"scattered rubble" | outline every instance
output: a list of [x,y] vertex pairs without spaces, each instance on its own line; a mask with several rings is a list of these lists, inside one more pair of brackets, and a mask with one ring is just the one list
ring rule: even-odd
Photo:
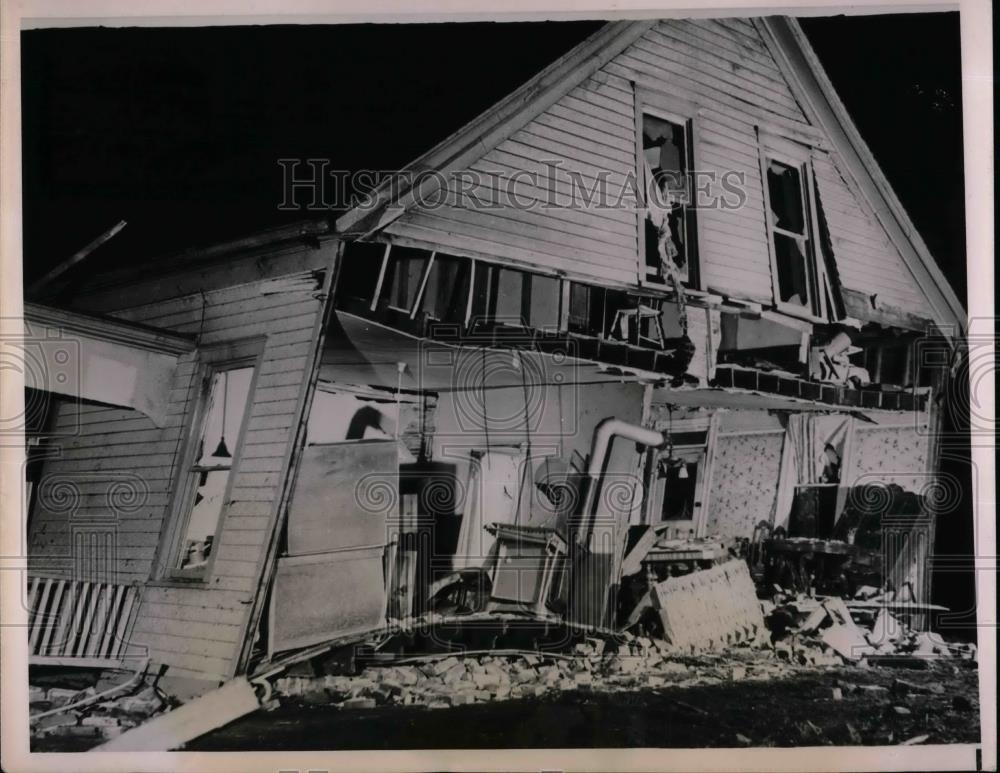
[[534,697],[565,690],[586,690],[613,692],[678,685],[722,683],[725,679],[719,675],[726,671],[730,680],[762,679],[773,678],[774,669],[766,666],[724,666],[718,655],[709,667],[699,667],[707,656],[685,655],[663,640],[627,635],[613,643],[591,638],[574,646],[572,658],[539,652],[507,656],[446,654],[433,658],[414,658],[389,665],[371,665],[357,675],[289,676],[279,678],[273,683],[278,696],[307,703],[331,705],[346,709],[393,705],[417,705],[432,708]]
[[926,660],[945,658],[975,660],[977,655],[975,644],[946,642],[933,632],[912,630],[905,622],[902,615],[895,615],[885,606],[878,606],[879,597],[873,595],[870,587],[861,587],[856,597],[864,600],[864,607],[838,597],[789,596],[779,591],[774,602],[764,602],[766,623],[772,634],[772,645],[779,657],[813,665],[836,665],[842,663],[918,668],[926,667]]
[[34,738],[44,738],[52,735],[93,737],[95,741],[111,739],[161,713],[174,705],[155,686],[141,683],[132,688],[131,693],[102,700],[88,701],[101,697],[94,686],[80,690],[58,687],[44,688],[34,685],[29,687],[31,733]]

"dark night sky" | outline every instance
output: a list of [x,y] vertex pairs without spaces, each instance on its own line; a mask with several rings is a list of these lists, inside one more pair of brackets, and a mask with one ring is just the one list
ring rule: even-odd
[[[309,215],[277,211],[282,188],[277,158],[330,158],[333,169],[399,168],[478,114],[596,29],[596,22],[370,26],[35,30],[22,33],[22,102],[24,145],[25,278],[30,281],[123,218],[130,225],[76,270],[90,272],[240,235]],[[960,297],[965,295],[960,56],[958,13],[802,20],[803,26],[861,132]]]

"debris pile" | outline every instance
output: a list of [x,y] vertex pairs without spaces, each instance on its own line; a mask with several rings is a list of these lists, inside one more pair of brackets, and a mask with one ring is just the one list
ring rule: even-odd
[[946,642],[934,633],[914,630],[907,623],[905,605],[897,605],[898,614],[893,614],[891,601],[878,597],[848,600],[838,597],[811,597],[800,595],[766,603],[766,622],[772,633],[773,646],[779,657],[804,664],[835,665],[864,661],[870,664],[922,667],[921,661],[937,658],[976,659],[975,644]]
[[96,687],[91,686],[81,690],[61,687],[46,688],[32,685],[29,690],[31,734],[35,737],[46,737],[54,735],[69,737],[92,738],[96,740],[115,738],[126,730],[141,724],[170,707],[170,701],[153,685],[143,685],[137,692],[112,698],[101,700]]
[[744,561],[736,560],[723,563],[711,568],[676,577],[671,577],[653,586],[651,594],[662,624],[665,639],[675,647],[695,651],[703,649],[721,649],[736,643],[760,643],[765,630],[761,609],[747,565]]
[[678,649],[663,640],[625,634],[614,642],[592,637],[575,645],[571,654],[525,653],[510,655],[441,655],[430,658],[413,658],[386,665],[369,665],[359,675],[287,676],[275,680],[274,689],[281,698],[348,709],[368,709],[386,705],[413,705],[433,708],[536,697],[561,691],[580,690],[611,692],[663,687],[667,685],[686,686],[756,678],[774,678],[774,669],[765,664],[742,664],[737,653],[723,657],[679,654]]

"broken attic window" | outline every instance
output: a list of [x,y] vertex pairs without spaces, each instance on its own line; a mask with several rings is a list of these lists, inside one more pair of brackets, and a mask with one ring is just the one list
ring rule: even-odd
[[913,382],[912,370],[910,356],[911,340],[891,342],[878,344],[873,343],[864,347],[864,364],[873,383],[901,386],[910,386]]
[[598,293],[598,288],[593,288],[587,285],[574,282],[570,282],[570,291],[568,327],[569,332],[585,334],[593,334],[601,328],[601,320],[598,306],[592,303],[592,296]]
[[553,329],[558,328],[561,290],[560,279],[493,265],[477,264],[474,290],[473,313],[478,319],[505,325],[531,327],[537,329]]
[[420,311],[439,321],[452,322],[464,319],[471,261],[448,255],[436,254],[430,269],[420,302]]
[[[690,148],[688,126],[643,112],[642,124],[643,169],[639,170],[643,180],[647,206],[644,220],[646,281],[666,283],[670,274],[674,273],[679,281],[688,282],[693,249],[689,235],[693,232],[692,219],[693,214],[688,193],[688,163]],[[664,265],[664,257],[671,262],[669,266]]]
[[390,307],[410,313],[417,296],[430,253],[424,250],[407,247],[393,246],[389,255],[389,262],[381,297],[386,299]]
[[177,567],[182,570],[203,571],[213,550],[215,537],[220,522],[235,456],[247,409],[254,367],[231,367],[217,369],[209,376],[205,411],[195,458],[190,469],[192,481],[193,498],[186,522]]
[[803,169],[771,159],[767,164],[767,186],[771,215],[771,229],[777,276],[776,281],[779,304],[786,304],[814,311],[814,268],[812,264],[812,253],[809,242],[810,234],[803,182]]
[[351,298],[361,300],[366,304],[370,303],[376,289],[386,248],[386,244],[359,242],[353,242],[346,245],[337,280],[337,294],[339,298]]
[[569,296],[568,332],[604,338],[610,338],[637,343],[653,343],[657,349],[662,344],[663,332],[660,320],[661,313],[656,299],[635,296],[623,291],[571,282]]

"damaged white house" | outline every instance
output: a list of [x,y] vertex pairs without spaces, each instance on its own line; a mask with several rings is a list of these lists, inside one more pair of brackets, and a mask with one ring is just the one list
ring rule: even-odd
[[[781,535],[866,549],[873,579],[929,601],[935,510],[926,503],[938,463],[934,440],[953,359],[966,328],[965,313],[879,169],[793,18],[611,22],[523,86],[417,160],[364,204],[335,216],[82,281],[65,308],[29,297],[24,321],[32,339],[45,338],[49,377],[28,382],[30,402],[43,407],[29,429],[27,601],[32,662],[127,667],[147,658],[189,691],[257,671],[289,651],[363,637],[426,613],[438,591],[456,578],[474,578],[453,601],[462,612],[518,616],[610,631],[635,622],[625,591],[636,572],[658,576],[655,561],[633,553],[646,534],[756,542]],[[800,584],[845,582],[835,559],[827,576],[790,550],[788,561],[770,569]]]

